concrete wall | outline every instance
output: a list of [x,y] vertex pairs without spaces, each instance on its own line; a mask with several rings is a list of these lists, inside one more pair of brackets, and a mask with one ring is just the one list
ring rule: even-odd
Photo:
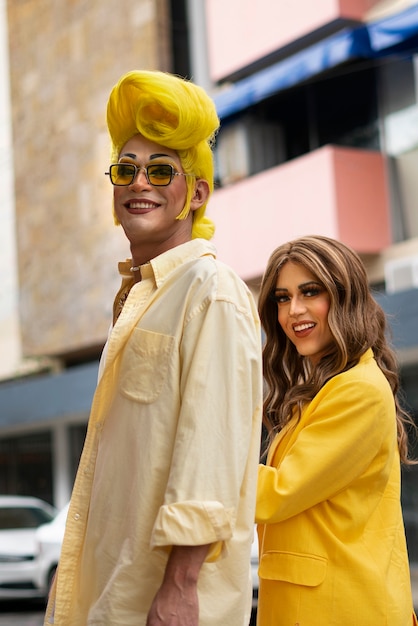
[[206,7],[208,30],[209,58],[211,78],[216,81],[287,45],[339,20],[362,20],[367,11],[380,3],[376,0],[257,0],[256,4],[253,0],[206,0]]
[[6,1],[0,0],[0,164],[0,187],[2,191],[2,200],[0,204],[0,311],[0,378],[17,369],[21,360],[21,349],[19,323],[18,298],[18,285],[16,261],[17,257],[15,233],[13,178],[13,157],[11,127],[11,114],[8,55],[8,37]]
[[122,3],[118,0],[27,0],[23,1],[9,0],[7,5],[10,37],[10,69],[13,133],[18,270],[23,356],[53,355],[82,350],[104,342],[109,324],[113,296],[118,284],[117,261],[130,255],[123,232],[113,225],[111,208],[112,192],[108,179],[104,176],[109,160],[109,147],[105,119],[107,97],[113,85],[124,72],[135,68],[169,70],[167,18],[166,0],[140,0]]

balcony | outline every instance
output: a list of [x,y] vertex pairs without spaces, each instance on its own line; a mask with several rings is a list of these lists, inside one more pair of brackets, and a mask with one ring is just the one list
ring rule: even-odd
[[391,238],[388,191],[384,157],[380,152],[327,145],[303,156],[216,190],[209,204],[208,214],[216,224],[214,242],[218,251],[218,258],[233,267],[243,279],[255,278],[263,273],[269,256],[273,249],[285,241],[308,234],[320,234],[339,239],[360,253],[369,254],[378,253],[390,244]]

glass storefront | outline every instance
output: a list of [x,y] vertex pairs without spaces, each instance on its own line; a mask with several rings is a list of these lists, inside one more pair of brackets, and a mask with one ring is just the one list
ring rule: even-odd
[[[52,437],[51,430],[0,439],[0,494],[36,496],[52,504],[54,490],[53,486]],[[86,425],[82,424],[68,425],[68,441],[70,454],[69,463],[70,479],[71,485],[75,477],[86,432]]]
[[52,453],[51,444],[52,438],[50,430],[30,434],[0,439],[0,493],[5,494],[36,496],[50,503],[53,503],[52,474]]

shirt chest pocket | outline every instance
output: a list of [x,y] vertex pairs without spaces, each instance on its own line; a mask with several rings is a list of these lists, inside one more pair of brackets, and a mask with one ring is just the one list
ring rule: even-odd
[[134,401],[148,404],[153,402],[157,399],[163,388],[167,383],[167,376],[169,369],[173,364],[175,340],[173,336],[165,335],[141,329],[135,329],[128,341],[123,353],[120,372],[120,388],[123,395]]
[[311,587],[319,586],[325,579],[327,568],[327,559],[319,556],[304,554],[287,552],[271,551],[263,554],[260,562],[259,571],[259,575],[261,579],[273,580]]

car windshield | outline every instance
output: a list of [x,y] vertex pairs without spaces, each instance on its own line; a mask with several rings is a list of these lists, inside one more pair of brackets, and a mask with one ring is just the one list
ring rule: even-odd
[[49,522],[53,519],[53,515],[42,509],[34,507],[8,507],[6,508],[0,508],[0,530],[23,529],[36,528],[41,524]]

